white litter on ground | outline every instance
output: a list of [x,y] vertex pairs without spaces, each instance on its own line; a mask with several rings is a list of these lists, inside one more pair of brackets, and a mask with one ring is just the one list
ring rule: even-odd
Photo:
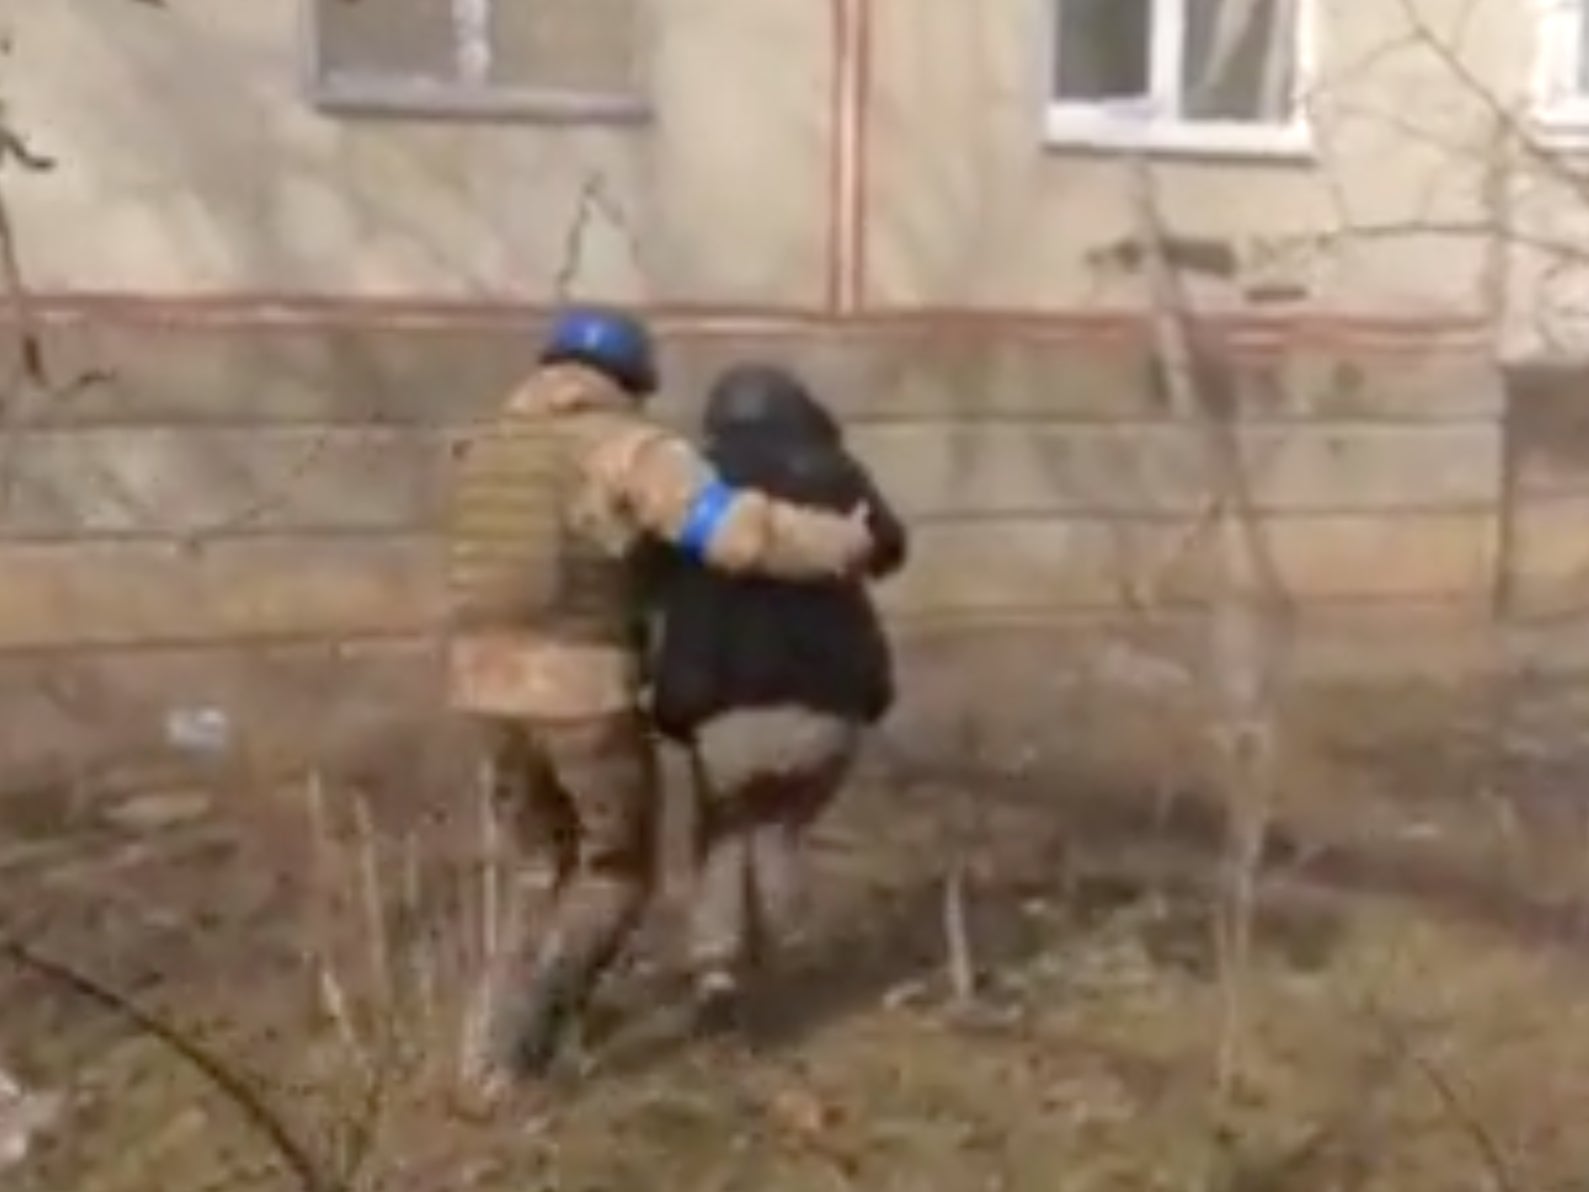
[[39,1093],[28,1090],[4,1068],[0,1068],[0,1170],[17,1166],[28,1157],[34,1137],[54,1123],[62,1107],[62,1098],[57,1094]]

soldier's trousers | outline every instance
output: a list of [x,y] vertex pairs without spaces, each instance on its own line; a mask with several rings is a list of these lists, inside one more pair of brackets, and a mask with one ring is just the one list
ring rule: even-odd
[[851,768],[861,731],[849,721],[789,706],[729,712],[704,723],[697,732],[692,759],[699,799],[697,829],[697,880],[690,929],[691,961],[697,973],[733,973],[759,963],[791,926],[799,903],[798,851],[803,833],[831,801]]
[[487,980],[483,1062],[528,1073],[541,1068],[551,1057],[561,1031],[580,1015],[594,988],[636,927],[653,888],[656,855],[657,783],[655,760],[649,729],[637,714],[580,722],[490,722],[499,809],[510,824],[520,855],[550,848],[556,876],[550,922],[535,933],[525,893],[510,902],[510,926]]

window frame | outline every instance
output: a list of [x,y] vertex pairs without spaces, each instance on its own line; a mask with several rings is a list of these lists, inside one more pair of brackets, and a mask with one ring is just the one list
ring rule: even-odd
[[1585,26],[1589,19],[1589,0],[1533,0],[1535,33],[1536,37],[1532,86],[1533,123],[1540,134],[1549,141],[1567,147],[1589,148],[1589,80],[1584,79],[1589,67],[1584,42]]
[[639,123],[651,119],[652,106],[642,89],[609,91],[494,84],[489,80],[490,58],[489,18],[492,5],[513,0],[451,0],[455,23],[462,27],[454,41],[458,78],[443,80],[378,71],[333,75],[326,66],[319,24],[320,7],[341,0],[299,0],[298,33],[301,88],[309,103],[322,114],[439,120],[518,121],[553,123]]
[[1290,116],[1285,121],[1268,122],[1196,119],[1155,111],[1156,95],[1177,94],[1183,83],[1186,0],[1151,0],[1151,45],[1149,49],[1149,87],[1155,96],[1123,101],[1061,99],[1058,94],[1058,51],[1063,0],[1050,0],[1049,12],[1052,22],[1044,136],[1050,147],[1195,155],[1293,159],[1309,159],[1314,153],[1313,127],[1306,101],[1317,72],[1319,0],[1294,0],[1298,6]]

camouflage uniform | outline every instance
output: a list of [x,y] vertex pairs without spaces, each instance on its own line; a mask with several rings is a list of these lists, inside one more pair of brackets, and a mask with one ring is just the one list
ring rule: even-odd
[[643,417],[631,395],[601,372],[577,363],[557,363],[540,368],[466,448],[455,485],[449,569],[454,625],[449,650],[450,700],[458,711],[477,718],[496,738],[499,767],[518,804],[512,819],[553,843],[560,882],[552,924],[537,947],[518,929],[489,983],[490,1010],[479,1063],[494,1072],[534,1073],[550,1059],[561,1029],[579,1010],[634,926],[652,888],[656,791],[651,738],[638,709],[640,678],[636,557],[647,536],[691,544],[707,565],[798,579],[848,574],[865,565],[871,538],[857,521],[779,503],[757,493],[725,489],[689,443]]

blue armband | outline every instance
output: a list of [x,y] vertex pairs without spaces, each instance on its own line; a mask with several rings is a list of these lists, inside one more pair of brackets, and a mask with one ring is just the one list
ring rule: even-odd
[[677,536],[677,546],[689,557],[699,562],[705,560],[712,544],[728,515],[738,495],[734,489],[715,477],[705,483],[695,496]]

